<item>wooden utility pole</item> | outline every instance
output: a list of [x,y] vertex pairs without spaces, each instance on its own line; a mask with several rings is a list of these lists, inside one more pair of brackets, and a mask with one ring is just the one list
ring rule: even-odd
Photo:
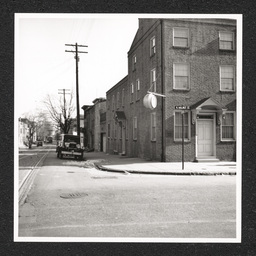
[[78,45],[77,42],[74,46],[74,44],[65,44],[65,46],[70,46],[75,47],[75,51],[69,50],[65,50],[65,52],[68,52],[75,53],[76,65],[76,96],[77,118],[77,134],[80,138],[80,117],[79,100],[79,93],[78,76],[78,66],[79,58],[78,53],[87,53],[89,52],[78,51],[78,47],[89,47],[85,45]]
[[66,91],[70,91],[70,89],[57,89],[59,90],[58,94],[63,94],[64,96],[64,115],[66,115],[66,100],[65,96],[66,94],[70,94],[70,92],[66,92]]

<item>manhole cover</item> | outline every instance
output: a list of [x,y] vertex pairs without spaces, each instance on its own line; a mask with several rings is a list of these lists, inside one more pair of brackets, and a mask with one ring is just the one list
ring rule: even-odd
[[68,199],[72,199],[84,197],[89,195],[86,193],[64,193],[60,195],[61,198]]
[[113,176],[109,176],[103,177],[105,176],[101,177],[100,176],[98,177],[90,177],[93,179],[117,179],[117,177]]
[[69,171],[66,173],[75,173],[73,171]]

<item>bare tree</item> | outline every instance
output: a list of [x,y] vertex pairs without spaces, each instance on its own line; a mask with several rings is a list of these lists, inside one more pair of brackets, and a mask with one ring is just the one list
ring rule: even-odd
[[45,123],[47,119],[46,120],[46,115],[43,113],[39,113],[35,114],[25,114],[25,118],[27,125],[28,130],[27,139],[28,146],[31,150],[32,145],[35,135],[39,135],[36,133],[42,128]]
[[51,134],[53,130],[51,122],[49,122],[49,119],[47,114],[43,112],[39,114],[37,120],[37,127],[36,134],[38,138],[42,140],[51,135]]
[[60,97],[58,99],[55,97],[48,95],[46,97],[44,101],[43,101],[49,112],[50,117],[54,123],[55,126],[61,130],[61,133],[67,134],[68,133],[73,122],[73,120],[72,115],[75,109],[73,103],[73,92],[72,92],[68,95],[70,100],[66,100],[65,95],[64,98]]

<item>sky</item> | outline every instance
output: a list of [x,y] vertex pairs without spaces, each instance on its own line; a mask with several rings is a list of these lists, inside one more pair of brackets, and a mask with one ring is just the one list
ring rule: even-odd
[[138,29],[138,18],[231,18],[232,15],[176,14],[38,14],[15,14],[15,117],[23,117],[25,113],[39,111],[45,107],[42,101],[48,94],[54,97],[62,97],[58,93],[60,89],[67,89],[72,90],[76,95],[76,62],[73,54],[64,50],[75,50],[75,48],[70,46],[65,46],[65,44],[74,44],[85,45],[89,47],[79,47],[79,50],[89,52],[79,54],[80,59],[79,64],[79,98],[80,108],[84,105],[92,105],[95,99],[101,97],[106,97],[106,92],[121,80],[128,74],[128,52]]
[[128,74],[128,60],[127,55],[138,28],[138,17],[135,15],[115,15],[111,14],[105,15],[75,14],[16,14],[15,21],[15,107],[17,115],[20,116],[27,112],[32,112],[43,107],[42,101],[47,94],[60,98],[59,89],[68,89],[73,90],[75,96],[76,84],[76,64],[73,53],[65,52],[65,50],[76,50],[71,46],[65,46],[65,44],[74,44],[85,45],[89,47],[79,47],[79,50],[89,52],[79,54],[80,59],[79,64],[79,98],[80,108],[84,105],[93,105],[92,101],[99,97],[106,97],[106,92]]

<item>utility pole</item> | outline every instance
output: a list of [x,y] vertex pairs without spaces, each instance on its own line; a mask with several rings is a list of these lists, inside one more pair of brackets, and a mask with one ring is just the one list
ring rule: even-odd
[[[63,94],[64,96],[64,113],[66,110],[66,101],[65,96],[66,94],[70,94],[70,92],[66,92],[66,91],[70,91],[70,89],[57,89],[59,90],[58,94]],[[66,114],[65,112],[64,114]]]
[[[64,102],[64,112],[63,110],[64,121],[65,123],[66,117],[66,100],[65,95],[68,94],[70,94],[70,92],[67,92],[71,90],[69,89],[57,89],[59,90],[58,94],[63,94],[64,96],[63,98]],[[60,115],[60,129],[61,127],[61,113]]]
[[79,93],[78,76],[78,66],[79,58],[78,53],[87,53],[89,52],[78,51],[78,47],[89,47],[85,45],[78,45],[77,42],[74,46],[74,44],[65,44],[65,46],[70,46],[75,47],[75,51],[65,50],[65,52],[68,52],[75,53],[76,65],[76,96],[77,118],[77,134],[79,137],[80,139],[80,116],[79,99]]

